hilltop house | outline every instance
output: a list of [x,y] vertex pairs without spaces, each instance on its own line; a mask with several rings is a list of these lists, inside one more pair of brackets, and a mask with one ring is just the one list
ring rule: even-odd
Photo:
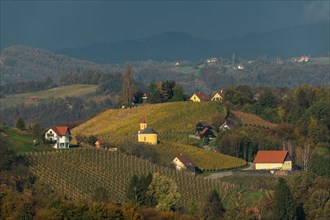
[[53,143],[53,147],[57,149],[64,148],[69,148],[69,143],[71,138],[71,134],[70,130],[68,126],[57,126],[49,128],[45,134],[45,139]]
[[253,162],[255,165],[256,170],[292,170],[292,160],[288,152],[289,151],[285,151],[281,150],[283,151],[258,151]]
[[209,101],[209,98],[206,94],[202,92],[197,92],[199,93],[194,93],[190,99],[191,101],[196,102]]
[[223,101],[225,96],[224,95],[223,91],[222,90],[217,92],[212,96],[211,101],[218,101],[222,102]]
[[154,129],[150,128],[147,127],[147,124],[145,119],[144,116],[141,119],[140,126],[140,130],[138,132],[138,142],[152,144],[152,145],[156,145],[158,141],[157,138],[157,133]]
[[174,158],[172,162],[175,166],[175,168],[179,171],[183,170],[187,170],[194,173],[201,173],[201,171],[197,166],[196,164],[192,162],[190,158],[182,154],[180,154]]

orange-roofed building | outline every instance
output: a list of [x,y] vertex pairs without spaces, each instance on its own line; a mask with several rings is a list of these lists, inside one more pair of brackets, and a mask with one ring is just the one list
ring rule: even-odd
[[70,130],[68,126],[56,126],[49,128],[45,134],[45,139],[49,141],[53,144],[53,147],[58,149],[61,148],[69,148],[69,145],[71,134]]
[[283,151],[258,151],[253,162],[255,165],[256,170],[292,170],[292,160],[288,152],[289,151],[285,151],[281,150]]

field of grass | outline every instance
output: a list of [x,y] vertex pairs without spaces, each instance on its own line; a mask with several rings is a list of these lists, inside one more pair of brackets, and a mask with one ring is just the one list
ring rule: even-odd
[[267,192],[262,191],[258,190],[248,189],[236,189],[231,192],[227,194],[227,195],[223,200],[223,204],[225,208],[228,208],[230,205],[231,201],[231,197],[234,193],[238,193],[240,194],[244,204],[246,205],[246,207],[250,208],[258,206],[258,203],[260,203],[260,201],[268,195]]
[[196,124],[200,121],[204,121],[211,122],[211,119],[217,114],[217,104],[212,102],[203,103],[183,102],[171,102],[173,103],[151,104],[129,109],[110,109],[85,122],[71,131],[73,135],[79,134],[88,135],[92,134],[107,139],[111,142],[111,137],[120,137],[124,138],[130,135],[137,135],[139,128],[139,124],[142,116],[145,116],[148,126],[160,133],[194,133]]
[[253,126],[265,128],[273,128],[277,126],[279,126],[278,125],[265,120],[260,117],[256,115],[243,112],[237,111],[232,111],[234,114],[242,120],[243,124]]
[[[3,109],[10,106],[18,105],[22,103],[27,104],[35,104],[39,102],[41,102],[50,98],[60,98],[76,96],[83,96],[94,93],[96,91],[97,87],[96,85],[82,85],[78,84],[80,85],[73,85],[58,87],[47,90],[35,92],[10,95],[6,96],[6,98],[1,99],[1,102],[0,109]],[[35,96],[39,98],[39,100],[38,101],[34,101],[30,100],[30,97],[32,97]]]
[[9,144],[10,149],[14,150],[16,153],[20,153],[36,151],[40,150],[45,149],[44,147],[40,146],[33,146],[33,138],[29,131],[21,131],[15,128],[6,128],[4,133],[7,135],[7,139]]
[[35,152],[26,154],[31,164],[30,168],[36,177],[43,182],[51,186],[56,192],[77,200],[83,200],[90,199],[97,187],[105,187],[108,191],[112,202],[121,202],[125,201],[125,192],[130,180],[134,174],[139,176],[157,172],[174,180],[178,186],[178,190],[181,195],[179,202],[180,205],[186,206],[192,203],[199,204],[203,202],[210,191],[215,189],[220,193],[223,198],[235,188],[234,184],[225,183],[218,180],[206,180],[201,177],[185,172],[181,172],[153,164],[148,161],[144,160],[118,152],[112,152],[104,150],[88,149],[77,149],[42,152]]

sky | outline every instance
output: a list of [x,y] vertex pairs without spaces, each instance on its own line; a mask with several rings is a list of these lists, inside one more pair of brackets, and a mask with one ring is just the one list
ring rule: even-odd
[[51,0],[34,1],[0,0],[1,8],[0,45],[1,49],[14,45],[26,45],[55,51],[65,48],[79,47],[101,42],[116,42],[128,39],[138,39],[171,31],[177,31],[214,41],[237,36],[243,36],[250,33],[269,31],[296,25],[324,22],[329,22],[329,1],[255,1],[245,0],[239,1],[235,0],[229,1],[194,1],[184,0],[178,1],[170,0],[164,1],[150,0],[146,1],[134,0],[128,1],[124,0],[120,1],[115,0],[109,1],[77,1]]

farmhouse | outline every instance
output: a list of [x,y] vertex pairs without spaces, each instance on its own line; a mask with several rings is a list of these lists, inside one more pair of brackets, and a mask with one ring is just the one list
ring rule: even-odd
[[95,147],[98,149],[106,148],[105,147],[106,144],[105,141],[98,139],[95,143]]
[[190,158],[182,154],[180,154],[174,158],[172,162],[175,166],[175,167],[178,171],[185,170],[192,171],[190,172],[196,173],[200,173],[201,171],[197,166],[197,165],[192,162]]
[[63,148],[69,148],[69,144],[71,136],[70,130],[68,126],[57,126],[49,128],[45,134],[45,139],[52,142],[53,143],[53,147],[58,149]]
[[211,101],[218,101],[222,102],[225,96],[224,95],[223,91],[222,90],[217,92],[212,96]]
[[209,98],[206,94],[202,92],[197,92],[199,93],[194,93],[190,99],[191,101],[196,102],[209,101]]
[[292,170],[292,160],[288,152],[289,151],[258,151],[253,163],[255,164],[256,171],[257,170]]
[[157,138],[157,133],[154,129],[150,128],[147,127],[147,124],[145,119],[144,116],[141,119],[140,126],[140,130],[138,132],[138,142],[152,144],[152,145],[156,145],[158,141]]

